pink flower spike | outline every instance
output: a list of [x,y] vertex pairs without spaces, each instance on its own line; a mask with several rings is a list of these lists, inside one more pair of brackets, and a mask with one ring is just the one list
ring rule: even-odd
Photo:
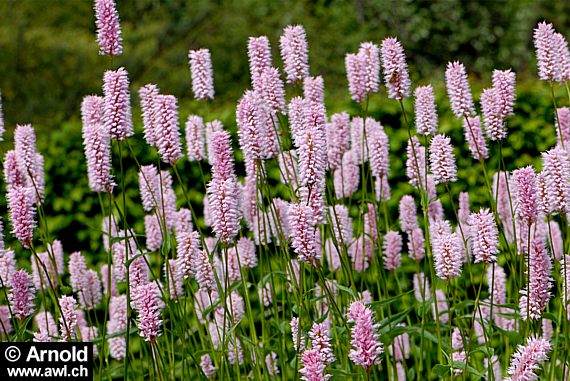
[[373,365],[380,364],[381,360],[380,356],[383,352],[382,343],[379,342],[379,335],[377,332],[379,325],[375,323],[372,311],[359,301],[355,301],[350,306],[347,314],[348,322],[356,324],[351,329],[351,344],[353,348],[350,350],[349,357],[356,365],[361,366],[368,372]]
[[552,294],[550,290],[552,287],[552,280],[551,276],[552,264],[550,257],[547,252],[543,242],[535,239],[532,243],[529,259],[530,266],[527,272],[529,281],[527,288],[520,291],[521,295],[519,302],[519,307],[523,320],[532,319],[540,319],[547,306]]
[[365,59],[364,57],[358,54],[348,53],[345,57],[345,64],[350,93],[353,100],[362,104],[365,101],[368,94],[367,91]]
[[506,126],[504,122],[504,118],[500,113],[499,96],[495,88],[484,89],[480,100],[484,123],[487,137],[493,141],[501,140],[505,139],[507,135]]
[[413,186],[419,189],[422,183],[425,189],[425,148],[420,143],[417,137],[413,136],[411,140],[408,140],[406,151],[407,155],[406,164],[406,174],[409,179],[409,183]]
[[555,49],[557,53],[558,64],[557,81],[562,83],[570,80],[570,52],[568,47],[568,43],[564,36],[559,33],[554,33],[554,43]]
[[113,57],[122,54],[123,49],[119,16],[116,7],[115,0],[95,0],[95,12],[97,32],[97,39],[99,46],[99,54]]
[[513,171],[512,178],[515,185],[516,199],[516,205],[519,205],[515,209],[519,218],[520,218],[529,226],[537,221],[538,215],[538,191],[536,183],[536,176],[533,167],[529,166],[524,168]]
[[33,206],[33,190],[19,186],[15,186],[9,191],[7,196],[8,202],[9,214],[12,225],[12,232],[25,248],[30,248],[33,238],[33,231],[36,223],[34,218],[35,214],[35,210]]
[[463,256],[459,239],[456,233],[452,233],[436,236],[433,239],[433,250],[434,264],[436,271],[436,275],[440,278],[448,281],[453,277],[459,277],[461,273],[462,262]]
[[292,205],[289,209],[288,222],[291,229],[291,245],[297,254],[299,261],[307,262],[315,266],[317,265],[316,261],[319,260],[316,249],[315,226],[314,214],[310,207],[302,203]]
[[304,367],[298,371],[302,374],[301,380],[308,381],[327,381],[331,376],[325,373],[326,367],[325,363],[322,361],[320,353],[317,349],[312,349],[304,351],[301,357],[301,362]]
[[147,341],[154,342],[157,337],[161,335],[160,328],[162,324],[162,320],[160,320],[161,310],[161,303],[158,297],[161,294],[155,281],[136,288],[133,297],[133,304],[134,308],[138,313],[138,317],[137,326],[140,332],[138,333]]
[[186,139],[188,160],[193,161],[201,161],[206,159],[205,140],[205,136],[203,119],[199,116],[195,115],[189,115],[185,125],[185,133]]
[[369,94],[378,92],[380,81],[380,64],[379,49],[377,45],[371,42],[365,42],[360,45],[358,55],[362,57],[364,65],[365,90]]
[[318,76],[314,77],[306,76],[303,81],[303,89],[304,99],[308,101],[313,103],[324,104],[324,81],[322,76]]
[[103,86],[104,100],[103,125],[110,135],[111,139],[119,140],[124,140],[134,134],[132,119],[129,88],[128,72],[122,67],[115,71],[107,70],[104,75],[104,84]]
[[400,267],[401,262],[402,238],[398,232],[390,231],[385,234],[384,239],[383,246],[384,256],[383,260],[385,270],[395,270]]
[[509,69],[507,70],[494,70],[492,76],[493,88],[495,92],[497,105],[497,113],[503,118],[514,114],[515,88],[516,78],[516,74]]
[[437,182],[444,183],[455,182],[457,179],[457,169],[450,138],[443,135],[437,135],[432,139],[429,151],[430,168]]
[[569,150],[570,138],[570,108],[566,107],[561,107],[563,108],[559,108],[555,111],[554,120],[556,129],[556,133],[558,144],[562,145],[561,138],[564,143],[566,149]]
[[70,296],[62,296],[59,300],[59,305],[61,309],[61,315],[59,319],[60,325],[60,334],[63,341],[73,341],[76,337],[76,332],[78,316],[78,311],[76,299]]
[[450,100],[452,110],[458,119],[462,119],[466,116],[475,116],[475,109],[466,71],[464,65],[459,62],[449,62],[445,72],[447,92]]
[[162,161],[166,163],[174,166],[179,159],[182,158],[182,147],[180,137],[177,100],[173,95],[158,95],[155,99],[156,104],[155,123],[156,142]]
[[410,258],[415,259],[413,260],[419,261],[424,258],[425,254],[425,241],[422,229],[420,228],[416,228],[409,233],[408,234],[408,241],[407,245],[408,251]]
[[543,171],[545,186],[545,194],[549,208],[544,212],[548,214],[568,212],[570,209],[570,184],[568,180],[570,177],[570,162],[567,151],[559,147],[555,147],[548,151],[542,153]]
[[259,78],[266,68],[270,68],[272,65],[271,50],[269,40],[266,36],[261,36],[257,37],[250,37],[248,41],[248,55],[252,86],[254,90],[259,90]]
[[85,154],[87,162],[89,185],[90,189],[95,192],[105,192],[112,193],[115,185],[111,172],[112,168],[111,157],[111,148],[110,137],[107,130],[99,123],[94,125],[84,125],[83,130],[83,138]]
[[322,361],[326,366],[330,364],[335,361],[335,357],[333,353],[331,342],[331,338],[328,330],[325,323],[314,323],[311,329],[308,334],[311,341],[312,348],[318,350]]
[[199,100],[214,99],[214,88],[213,71],[210,51],[207,49],[202,49],[198,50],[190,50],[188,55],[192,78],[192,87],[195,98]]
[[551,23],[541,22],[534,30],[534,45],[536,49],[536,53],[538,64],[539,74],[539,78],[546,81],[553,82],[559,78],[558,53],[555,44],[555,31]]
[[438,118],[433,87],[430,85],[417,87],[414,94],[416,99],[415,104],[415,121],[418,134],[423,135],[434,135],[436,132],[438,124]]
[[479,115],[475,117],[466,117],[463,122],[464,133],[465,139],[467,142],[472,155],[475,160],[487,159],[489,157],[487,145],[481,126]]
[[156,127],[157,99],[160,90],[155,84],[147,84],[139,89],[139,93],[143,124],[144,136],[145,140],[150,146],[157,147],[157,139],[159,134]]
[[534,372],[540,369],[541,364],[548,359],[548,353],[552,348],[550,342],[542,338],[538,338],[530,336],[525,346],[519,345],[516,352],[512,356],[510,365],[508,369],[508,374],[512,377],[504,379],[507,381],[532,381],[540,379]]
[[214,175],[213,179],[207,184],[207,191],[208,201],[213,220],[213,229],[218,239],[225,243],[230,243],[236,236],[240,229],[240,222],[241,216],[238,203],[237,194],[237,182],[232,176],[224,180]]
[[299,25],[288,25],[283,31],[280,41],[281,56],[283,60],[285,67],[284,69],[287,74],[287,83],[293,83],[301,80],[305,77],[309,75],[309,64],[308,49],[306,35],[303,26]]
[[468,222],[470,226],[470,235],[472,242],[472,248],[475,263],[482,262],[491,263],[496,261],[496,256],[499,252],[498,231],[493,215],[488,209],[482,209],[478,212],[471,213]]
[[419,227],[417,215],[417,209],[416,204],[413,197],[409,195],[404,195],[401,199],[399,205],[399,214],[400,226],[403,231],[409,234],[410,232]]
[[[285,114],[286,112],[286,105],[284,85],[280,77],[279,69],[271,67],[264,70],[259,78],[259,85],[257,90],[268,109],[266,112],[268,111],[274,114],[278,113]],[[271,126],[272,130],[273,126]]]
[[385,83],[388,90],[389,98],[395,99],[399,101],[402,101],[404,97],[409,97],[410,89],[411,84],[403,48],[400,42],[395,38],[387,38],[382,41],[381,48],[381,54]]
[[34,312],[34,299],[36,290],[34,288],[31,276],[24,270],[19,270],[12,275],[11,289],[8,295],[13,315],[17,317],[21,320],[23,320]]
[[212,361],[211,357],[207,354],[201,356],[200,366],[204,374],[208,379],[212,378],[215,374],[216,373],[216,369]]
[[87,126],[93,126],[102,124],[103,119],[103,97],[94,95],[84,96],[81,107],[82,124],[84,131]]

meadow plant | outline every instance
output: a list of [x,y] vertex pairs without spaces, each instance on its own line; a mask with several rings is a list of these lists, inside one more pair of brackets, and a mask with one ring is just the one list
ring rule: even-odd
[[[37,148],[33,125],[14,126],[14,148],[4,154],[4,176],[12,247],[4,247],[4,226],[0,224],[0,333],[3,341],[93,341],[95,374],[99,379],[300,379],[309,381],[347,379],[416,379],[563,380],[568,378],[570,261],[567,217],[570,210],[570,98],[557,93],[570,81],[570,56],[566,39],[550,23],[540,22],[534,31],[539,78],[547,82],[552,94],[551,118],[542,122],[557,143],[518,169],[511,158],[509,124],[517,113],[515,73],[509,69],[490,72],[491,83],[474,99],[469,81],[469,67],[456,60],[444,66],[445,86],[412,82],[403,42],[394,37],[364,42],[345,55],[347,110],[327,111],[325,77],[310,68],[306,30],[299,24],[285,27],[278,43],[283,66],[272,61],[271,40],[262,35],[243,42],[252,86],[235,102],[235,123],[223,125],[209,109],[214,100],[214,65],[208,48],[189,50],[190,85],[198,108],[187,110],[188,100],[165,94],[153,82],[133,90],[126,70],[112,60],[123,52],[119,17],[113,0],[95,0],[98,52],[111,58],[103,75],[101,94],[85,95],[79,111],[89,189],[98,195],[99,209],[92,211],[96,245],[68,254],[50,225],[48,186],[52,174],[44,175],[44,158]],[[369,106],[386,102],[401,118],[389,118]],[[142,124],[132,117],[130,93],[137,91]],[[2,113],[12,112],[0,103],[0,137],[6,128]],[[135,179],[127,178],[129,166],[137,166]],[[150,147],[151,162],[138,153]],[[188,183],[188,173],[199,174]]]

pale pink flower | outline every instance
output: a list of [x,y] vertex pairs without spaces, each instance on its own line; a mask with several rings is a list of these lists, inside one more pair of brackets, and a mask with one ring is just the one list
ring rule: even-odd
[[157,337],[161,335],[160,328],[162,324],[162,320],[160,320],[161,310],[161,303],[158,297],[160,292],[156,283],[152,282],[137,287],[133,296],[132,304],[138,315],[137,326],[140,332],[138,333],[147,341],[154,342]]
[[312,77],[308,76],[303,79],[303,91],[304,99],[310,102],[324,104],[324,81],[322,76],[318,76]]
[[350,148],[350,116],[346,113],[339,113],[331,115],[331,122],[326,125],[327,155],[327,161],[330,169],[336,169],[340,167],[343,154]]
[[308,49],[306,35],[303,26],[299,25],[288,25],[283,31],[280,41],[281,56],[283,60],[285,67],[284,69],[287,74],[287,82],[291,83],[299,81],[309,75],[309,64]]
[[360,178],[360,171],[359,167],[356,163],[351,152],[348,151],[344,153],[341,167],[334,172],[334,182],[335,194],[338,199],[345,197],[349,197],[355,193],[358,190]]
[[214,99],[214,95],[215,93],[214,88],[213,71],[210,51],[207,49],[201,49],[197,50],[190,50],[188,55],[192,79],[192,88],[195,98],[199,100]]
[[315,233],[315,220],[314,214],[310,207],[304,204],[293,204],[289,209],[288,221],[291,228],[291,245],[297,254],[299,261],[307,262],[315,266],[320,258],[317,257]]
[[54,319],[51,313],[47,311],[40,311],[34,318],[39,331],[34,333],[34,342],[48,342],[53,341],[53,337],[58,336],[58,329]]
[[349,247],[349,254],[353,262],[354,268],[357,272],[364,272],[368,268],[370,259],[372,258],[372,254],[373,246],[372,241],[368,238],[361,235],[353,241]]
[[546,81],[553,82],[559,78],[559,67],[558,63],[559,59],[558,52],[556,48],[555,31],[551,23],[541,22],[534,30],[533,36],[535,45],[539,72],[539,78]]
[[60,334],[62,338],[62,341],[73,341],[76,337],[76,328],[77,324],[78,314],[77,302],[73,297],[69,296],[62,296],[59,300],[59,306],[61,310],[61,315],[59,319],[60,327]]
[[481,262],[490,263],[496,261],[496,256],[499,252],[498,231],[493,215],[488,209],[481,209],[479,212],[473,213],[469,216],[470,234],[472,242],[472,248],[475,263]]
[[215,375],[216,371],[216,369],[212,361],[211,357],[207,354],[201,356],[200,366],[202,370],[202,371],[207,378],[210,379]]
[[409,234],[410,232],[419,227],[417,215],[417,208],[413,197],[409,195],[404,195],[401,199],[399,205],[399,216],[400,226],[403,231]]
[[428,300],[431,296],[429,280],[426,278],[424,273],[413,273],[413,282],[414,294],[417,301],[422,302]]
[[378,92],[380,81],[380,64],[379,49],[377,45],[371,42],[362,42],[359,48],[358,55],[362,57],[364,64],[364,70],[365,88],[367,93],[374,93]]
[[269,376],[274,377],[278,374],[280,373],[278,366],[277,354],[274,352],[270,352],[272,353],[267,354],[265,358],[266,368],[267,366]]
[[550,290],[552,286],[552,280],[551,275],[552,265],[551,260],[542,242],[535,240],[531,242],[531,248],[529,260],[530,267],[527,269],[528,279],[529,279],[527,289],[520,290],[521,296],[519,302],[519,307],[523,320],[532,319],[540,319],[552,295]]
[[381,48],[381,56],[385,83],[388,90],[389,98],[395,99],[399,101],[402,101],[404,97],[408,97],[410,92],[411,83],[406,62],[403,48],[397,38],[386,38],[382,41]]
[[97,41],[99,45],[99,55],[107,55],[111,57],[121,55],[123,50],[120,23],[119,17],[114,0],[95,0],[95,12],[97,32]]
[[269,41],[266,36],[261,36],[257,37],[250,37],[248,41],[248,55],[252,86],[253,86],[254,90],[259,90],[259,78],[266,68],[270,68],[272,65],[271,50]]
[[429,151],[430,168],[437,182],[444,183],[455,182],[457,179],[457,168],[454,155],[453,154],[453,147],[451,144],[451,139],[443,135],[437,135],[432,139]]
[[381,178],[390,174],[389,142],[388,137],[381,125],[380,128],[376,128],[367,131],[367,142],[369,153],[370,168],[373,175],[377,178]]
[[293,317],[290,322],[291,331],[292,339],[294,345],[294,349],[299,353],[304,350],[305,344],[304,337],[302,333],[303,332],[299,332],[299,318],[295,317]]
[[269,111],[273,114],[280,113],[285,114],[286,110],[286,105],[284,85],[282,79],[281,81],[279,70],[273,67],[271,67],[264,70],[259,78],[259,85],[255,92],[258,92]]
[[33,204],[33,190],[29,188],[24,188],[20,186],[14,186],[8,193],[7,197],[10,220],[12,225],[12,232],[25,248],[30,248],[33,240],[33,232],[35,225],[35,210]]
[[430,85],[417,87],[414,94],[416,99],[414,109],[415,107],[415,121],[418,134],[423,135],[434,135],[436,132],[438,124],[438,118],[433,87]]
[[456,233],[450,233],[433,237],[433,250],[434,264],[436,271],[436,275],[440,278],[448,281],[453,277],[458,277],[461,275],[462,259],[463,258],[459,239]]
[[561,148],[555,147],[548,151],[542,153],[543,173],[545,184],[546,197],[548,201],[549,209],[544,211],[549,214],[560,212],[567,212],[570,208],[570,185],[569,181],[570,175],[570,163],[567,152]]
[[415,259],[413,260],[419,261],[424,258],[425,254],[425,241],[422,229],[418,227],[414,229],[408,233],[408,240],[407,245],[408,251],[410,258]]
[[196,115],[189,115],[187,120],[185,124],[185,133],[187,148],[187,156],[190,161],[200,161],[206,159],[205,141],[204,130],[204,125],[203,121],[201,117]]
[[475,116],[475,109],[466,71],[464,65],[459,62],[449,62],[445,71],[446,83],[448,96],[450,100],[452,110],[458,119],[462,119],[466,116]]
[[321,360],[326,366],[330,364],[335,361],[335,357],[332,348],[330,335],[325,323],[314,323],[311,329],[308,333],[308,337],[311,339],[311,343],[312,349],[316,349],[319,353]]
[[145,215],[144,221],[145,225],[146,245],[149,251],[156,251],[160,249],[162,245],[163,240],[163,236],[161,224],[160,219],[154,214]]
[[492,76],[492,84],[495,94],[497,111],[500,117],[504,118],[514,114],[515,88],[516,74],[509,69],[507,70],[494,70]]
[[570,108],[566,107],[558,108],[555,112],[554,119],[558,144],[562,145],[563,142],[567,151],[570,147],[568,145],[570,141]]
[[193,264],[201,249],[200,244],[200,238],[198,233],[194,231],[188,231],[182,234],[177,234],[176,238],[177,244],[176,250],[177,254],[177,264],[180,268],[181,273],[184,279],[186,279],[195,274],[195,269]]
[[406,150],[407,154],[406,165],[406,174],[409,179],[409,183],[415,187],[420,189],[420,184],[425,184],[425,147],[422,146],[416,136],[413,136],[411,140],[408,141],[407,149]]
[[111,139],[120,140],[126,139],[134,134],[132,119],[129,88],[128,72],[122,67],[115,71],[109,70],[105,72],[104,77],[103,91],[104,95],[104,100],[103,125],[110,135]]
[[515,209],[518,217],[522,219],[529,226],[537,221],[538,215],[538,211],[537,207],[538,201],[538,195],[536,183],[536,177],[534,169],[530,166],[513,171],[512,176],[512,180],[515,185],[516,203]]
[[2,248],[0,251],[0,275],[1,287],[10,287],[11,285],[12,276],[16,271],[17,266],[16,261],[15,254],[14,250],[10,249],[6,249]]
[[384,235],[383,250],[384,254],[383,258],[384,268],[387,270],[395,270],[400,267],[401,261],[402,239],[401,235],[397,232],[393,231],[389,231]]
[[112,170],[110,137],[108,131],[100,124],[87,125],[83,124],[83,141],[85,154],[87,162],[87,169],[90,189],[96,192],[112,192],[115,185],[111,171]]
[[22,320],[23,320],[34,312],[34,299],[36,290],[34,288],[31,276],[24,270],[19,270],[12,275],[11,288],[8,297],[12,310],[12,314]]
[[182,146],[180,138],[177,101],[175,97],[171,95],[157,95],[155,99],[156,104],[155,115],[155,122],[156,144],[160,155],[163,162],[174,166],[178,160],[182,157]]
[[6,152],[4,163],[4,179],[6,183],[6,189],[8,193],[13,187],[18,186],[22,187],[25,186],[25,176],[21,171],[18,165],[17,160],[17,154],[15,150],[10,150]]
[[353,348],[350,350],[349,357],[356,365],[361,366],[368,372],[373,365],[380,364],[381,360],[380,356],[383,352],[382,344],[379,341],[379,334],[377,333],[379,325],[375,323],[372,311],[359,301],[351,303],[347,314],[348,322],[356,324],[351,328],[351,344]]
[[469,147],[469,149],[474,159],[477,160],[487,159],[489,156],[487,144],[482,130],[479,115],[474,117],[466,117],[463,122],[464,135]]
[[552,347],[549,341],[542,338],[531,337],[529,337],[525,346],[519,345],[516,352],[512,356],[510,365],[507,371],[511,377],[505,379],[505,381],[532,381],[540,379],[535,373],[535,371],[539,370],[542,363],[548,359],[548,354]]
[[493,87],[484,90],[480,98],[482,114],[485,127],[485,131],[488,138],[493,141],[502,140],[506,138],[507,134],[504,118],[501,114],[498,91]]
[[157,106],[156,101],[159,94],[159,88],[153,84],[147,84],[139,89],[139,95],[142,114],[144,137],[146,141],[150,146],[157,147],[157,142],[158,134],[156,126],[156,120]]
[[365,55],[349,53],[345,57],[345,65],[349,87],[349,91],[353,100],[360,103],[363,103],[368,95],[367,87],[367,79],[366,60]]

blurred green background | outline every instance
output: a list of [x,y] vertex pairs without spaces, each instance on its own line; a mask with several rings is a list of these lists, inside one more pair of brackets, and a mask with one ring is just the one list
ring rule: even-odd
[[[38,148],[46,158],[47,197],[45,207],[52,236],[63,240],[65,250],[99,250],[100,200],[88,189],[81,137],[80,105],[84,95],[101,93],[101,82],[104,70],[125,66],[130,75],[134,119],[138,133],[134,150],[143,164],[156,162],[156,154],[142,143],[137,91],[144,83],[156,83],[164,93],[173,94],[179,98],[181,124],[191,112],[208,120],[221,119],[230,130],[235,131],[235,103],[249,84],[246,48],[248,36],[268,35],[272,45],[275,65],[281,66],[278,43],[282,28],[291,23],[303,24],[308,35],[311,74],[324,76],[328,113],[346,110],[358,114],[357,105],[350,101],[344,67],[344,54],[357,50],[361,41],[378,42],[388,36],[397,36],[404,45],[414,86],[432,83],[436,90],[441,130],[453,137],[462,171],[453,191],[470,189],[474,203],[483,202],[483,191],[475,187],[482,183],[479,170],[467,153],[459,122],[450,114],[443,79],[446,62],[460,59],[468,69],[475,99],[489,83],[492,70],[511,68],[517,72],[517,93],[516,116],[509,119],[510,136],[506,145],[507,165],[511,168],[528,164],[555,141],[552,104],[549,87],[537,79],[531,32],[538,21],[549,20],[566,37],[570,31],[570,2],[542,0],[474,1],[381,1],[365,0],[343,1],[293,1],[117,0],[124,42],[124,53],[113,61],[98,54],[92,0],[1,0],[0,5],[0,86],[7,132],[2,152],[12,147],[12,132],[16,124],[33,123],[38,135]],[[407,133],[401,126],[398,104],[386,98],[384,90],[371,98],[370,113],[385,125],[391,139],[391,152],[394,158],[392,184],[403,180],[403,155]],[[187,55],[188,49],[209,48],[212,53],[215,79],[216,99],[206,105],[193,101]],[[143,211],[139,205],[135,166],[130,154],[125,153],[128,215],[141,233]],[[185,162],[178,164],[194,204],[200,206],[203,189],[197,165]],[[404,184],[394,189],[394,206],[402,193],[411,189]],[[492,147],[490,167],[497,168],[496,147]],[[557,89],[561,104],[568,105],[565,90]],[[5,215],[5,201],[2,197],[0,212]],[[119,178],[116,152],[115,173]],[[412,111],[412,103],[408,100],[407,108]],[[180,203],[184,198],[178,188]]]

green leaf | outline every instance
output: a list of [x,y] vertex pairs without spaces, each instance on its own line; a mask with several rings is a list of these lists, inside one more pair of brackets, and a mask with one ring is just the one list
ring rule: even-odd
[[450,373],[450,365],[436,364],[432,369],[432,373],[439,378],[443,378],[445,375]]

